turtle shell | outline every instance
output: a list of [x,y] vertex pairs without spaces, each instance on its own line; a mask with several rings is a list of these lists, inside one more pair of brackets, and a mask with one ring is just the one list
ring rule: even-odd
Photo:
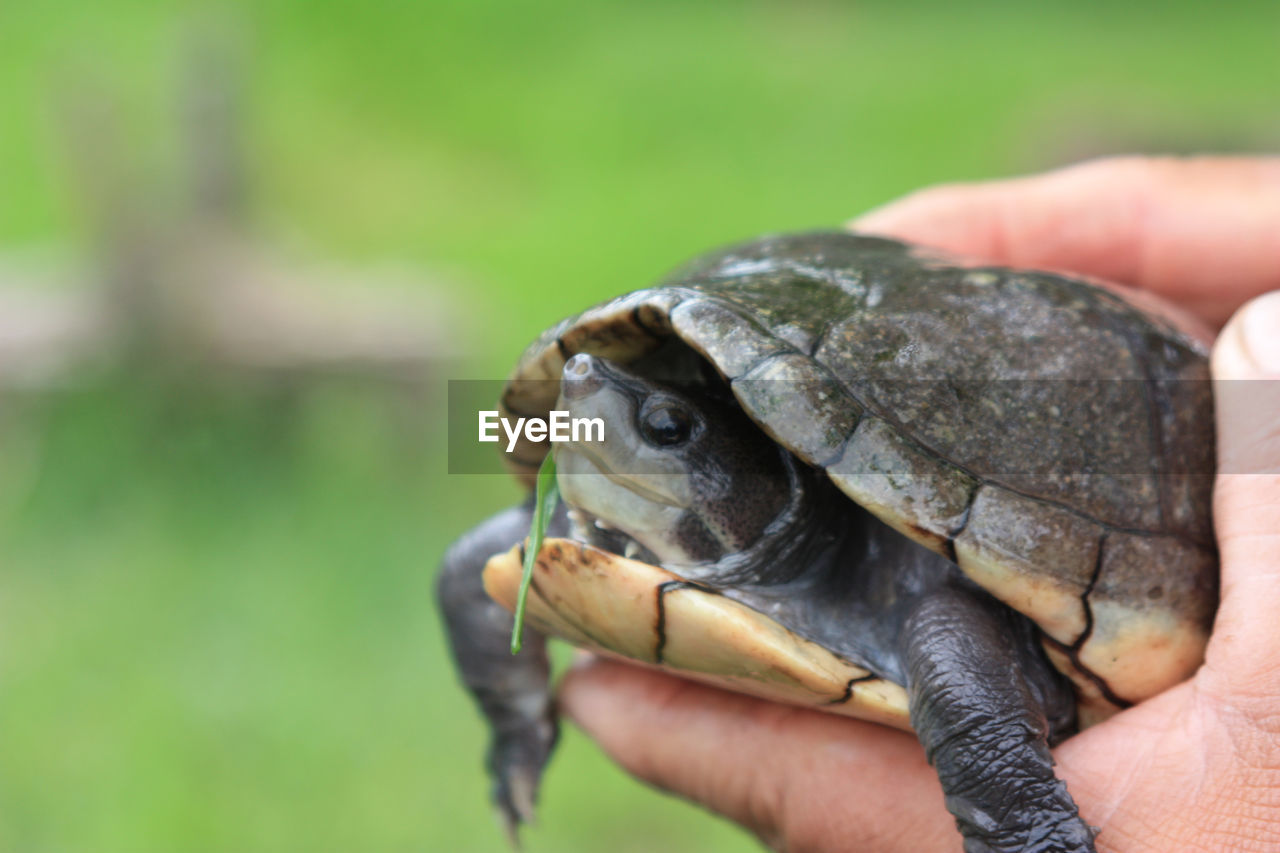
[[[1212,399],[1204,347],[1104,286],[1056,274],[968,264],[894,241],[842,231],[767,237],[699,258],[656,286],[603,303],[551,328],[524,353],[503,393],[504,415],[545,417],[556,402],[555,388],[566,360],[581,351],[627,364],[677,339],[714,365],[750,418],[801,460],[824,471],[843,492],[887,524],[955,562],[972,580],[1040,626],[1049,658],[1076,683],[1083,721],[1091,722],[1187,678],[1201,662],[1216,605],[1217,564],[1209,511],[1214,455]],[[529,484],[548,445],[524,441],[508,458],[516,474]]]

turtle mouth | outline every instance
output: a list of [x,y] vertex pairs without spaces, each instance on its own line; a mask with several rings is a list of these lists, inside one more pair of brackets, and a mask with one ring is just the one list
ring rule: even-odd
[[654,565],[660,565],[656,555],[632,537],[595,515],[577,508],[570,508],[568,514],[573,539],[616,555]]

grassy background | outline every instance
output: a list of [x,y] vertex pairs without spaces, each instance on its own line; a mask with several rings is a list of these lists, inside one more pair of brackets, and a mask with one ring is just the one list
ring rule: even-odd
[[[140,365],[105,370],[74,393],[0,400],[0,849],[18,851],[475,851],[504,849],[486,806],[479,764],[484,732],[451,675],[430,593],[436,560],[452,536],[518,496],[501,477],[447,477],[443,449],[443,379],[500,377],[536,331],[586,304],[642,284],[696,251],[758,232],[830,224],[926,183],[1019,173],[1110,150],[1273,149],[1280,138],[1277,6],[1166,4],[1121,10],[1102,3],[503,3],[265,2],[217,10],[242,28],[250,89],[246,133],[256,181],[252,223],[260,236],[356,265],[393,257],[439,271],[470,325],[456,363],[436,376],[413,435],[385,391],[349,382],[319,383],[285,401],[263,387],[173,379]],[[144,1],[0,3],[0,247],[81,246],[89,234],[50,105],[68,78],[116,91],[131,150],[162,193],[177,158],[172,129],[173,71],[182,34],[208,10]],[[547,778],[540,827],[526,835],[530,851],[752,850],[741,832],[628,781],[571,731]]]

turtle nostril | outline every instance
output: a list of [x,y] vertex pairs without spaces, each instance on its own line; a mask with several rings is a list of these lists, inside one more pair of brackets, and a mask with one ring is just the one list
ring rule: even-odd
[[591,356],[584,353],[579,353],[568,360],[565,365],[564,370],[565,377],[584,377],[591,373],[593,368]]
[[594,358],[584,353],[573,356],[567,361],[563,369],[561,387],[561,392],[566,400],[581,399],[598,389],[603,383],[603,375]]

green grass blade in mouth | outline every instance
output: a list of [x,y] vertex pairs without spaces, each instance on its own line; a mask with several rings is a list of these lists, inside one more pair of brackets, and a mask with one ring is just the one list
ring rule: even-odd
[[523,575],[517,598],[511,643],[511,654],[517,654],[521,649],[521,639],[526,599],[531,582],[534,564],[559,498],[558,484],[553,453],[549,451],[541,464],[536,481],[535,507],[523,563]]

